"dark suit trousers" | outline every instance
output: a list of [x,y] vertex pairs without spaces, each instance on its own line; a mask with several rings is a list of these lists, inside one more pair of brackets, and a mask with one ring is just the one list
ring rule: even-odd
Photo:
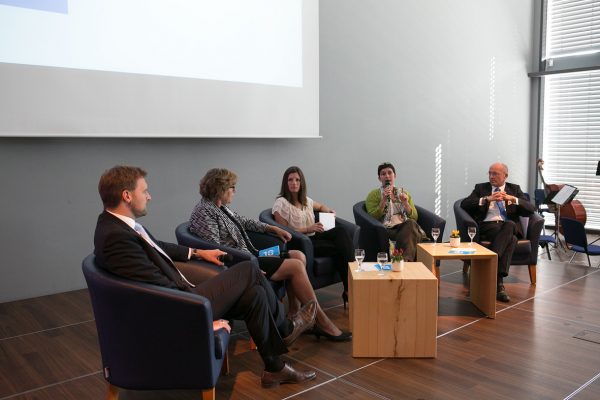
[[498,275],[502,277],[508,276],[512,255],[517,244],[516,231],[516,226],[514,222],[510,220],[503,222],[482,222],[480,225],[480,235],[482,239],[491,242],[490,250],[494,251],[498,256]]
[[282,303],[277,298],[271,287],[257,266],[250,262],[241,262],[227,269],[204,282],[199,283],[192,291],[209,299],[213,310],[213,318],[243,319],[251,336],[258,348],[259,352],[262,358],[277,356],[288,351],[280,336],[279,329],[284,329],[287,323]]

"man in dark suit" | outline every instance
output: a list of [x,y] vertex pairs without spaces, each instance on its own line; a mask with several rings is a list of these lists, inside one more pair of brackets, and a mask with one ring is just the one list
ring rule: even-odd
[[287,352],[287,347],[304,331],[313,326],[316,312],[316,302],[307,303],[291,320],[286,319],[282,305],[259,269],[251,262],[240,263],[220,273],[216,273],[187,260],[194,258],[222,266],[217,257],[226,253],[219,250],[200,250],[155,240],[135,219],[146,215],[146,205],[151,198],[145,178],[146,172],[137,167],[117,166],[103,173],[98,188],[105,209],[98,218],[94,239],[95,253],[99,266],[117,275],[130,279],[202,295],[210,300],[214,318],[213,329],[231,329],[226,319],[243,319],[265,365],[261,380],[263,387],[271,387],[283,383],[297,383],[315,379],[315,371],[298,371],[281,359],[280,355]]
[[518,185],[506,182],[508,175],[508,167],[502,163],[493,163],[489,169],[489,182],[476,184],[472,193],[461,202],[461,207],[465,210],[475,219],[479,226],[481,240],[491,241],[490,249],[498,254],[497,300],[505,302],[511,301],[503,284],[503,278],[508,276],[511,259],[518,239],[524,237],[519,217],[531,215],[534,211],[533,205],[528,201]]

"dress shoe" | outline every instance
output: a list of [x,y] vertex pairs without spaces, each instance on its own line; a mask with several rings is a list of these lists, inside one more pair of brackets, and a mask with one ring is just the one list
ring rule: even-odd
[[314,379],[316,376],[316,371],[298,371],[293,368],[286,361],[282,370],[278,372],[273,372],[263,371],[261,382],[262,387],[266,388],[270,388],[280,385],[278,384],[293,383],[300,383]]
[[291,333],[283,339],[284,344],[288,347],[298,338],[301,333],[313,327],[314,326],[317,308],[317,304],[315,300],[311,300],[304,305],[296,314],[292,319],[293,329]]
[[310,333],[314,334],[317,339],[319,340],[321,336],[322,336],[333,342],[344,342],[352,340],[352,332],[346,332],[342,331],[340,335],[335,336],[324,331],[324,330],[316,324]]
[[510,298],[506,292],[506,291],[503,284],[499,284],[497,288],[497,300],[503,302],[509,302],[510,300]]

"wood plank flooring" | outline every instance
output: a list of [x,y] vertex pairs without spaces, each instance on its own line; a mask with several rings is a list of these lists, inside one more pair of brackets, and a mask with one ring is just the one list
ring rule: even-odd
[[[439,299],[438,332],[438,357],[434,359],[398,359],[352,358],[350,343],[333,343],[304,334],[293,346],[285,357],[296,365],[317,370],[317,379],[304,385],[285,385],[267,390],[260,387],[261,362],[255,351],[249,351],[245,327],[238,324],[230,345],[231,375],[220,378],[217,388],[217,399],[572,399],[583,400],[600,398],[600,343],[576,338],[582,334],[590,339],[600,338],[600,269],[587,267],[585,256],[578,255],[571,264],[566,263],[571,255],[554,249],[551,262],[540,250],[536,287],[530,285],[526,266],[513,266],[505,285],[512,299],[510,303],[497,303],[497,319],[487,319],[469,303],[467,278],[458,262],[443,262],[441,268],[442,280]],[[51,399],[104,399],[106,386],[102,374],[95,324],[87,290],[69,292],[9,303],[0,304],[0,400]],[[328,315],[343,329],[348,329],[348,312],[342,308],[340,284],[318,290],[318,296]],[[122,391],[121,399],[197,399],[200,395],[193,391]],[[592,257],[593,266],[599,263],[598,257]]]

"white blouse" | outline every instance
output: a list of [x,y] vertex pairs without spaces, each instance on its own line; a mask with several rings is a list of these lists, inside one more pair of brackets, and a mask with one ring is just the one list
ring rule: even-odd
[[[293,205],[286,199],[282,197],[276,198],[276,200],[272,208],[272,213],[278,212],[281,217],[286,220],[291,228],[298,230],[312,226],[315,222],[313,207],[313,200],[307,196],[307,206],[300,208]],[[307,233],[308,237],[314,235],[314,231],[313,233]]]

